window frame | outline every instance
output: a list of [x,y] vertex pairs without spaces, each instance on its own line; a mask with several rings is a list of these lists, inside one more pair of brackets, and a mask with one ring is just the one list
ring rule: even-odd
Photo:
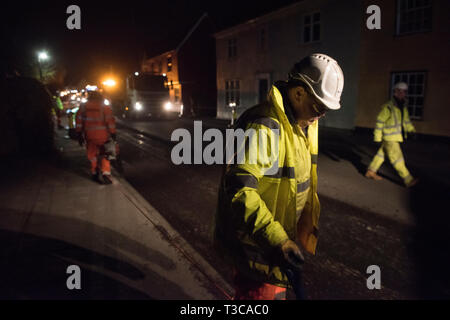
[[237,38],[235,37],[231,38],[228,38],[227,41],[227,55],[228,59],[233,59],[237,57]]
[[[393,99],[394,87],[395,83],[400,81],[408,83],[408,92],[407,96],[408,100],[408,109],[409,115],[411,120],[420,121],[424,121],[424,112],[425,108],[426,96],[427,80],[428,74],[427,70],[406,70],[402,71],[395,71],[391,72],[390,77],[390,98]],[[416,76],[421,75],[423,76],[423,81],[421,84],[422,90],[422,94],[417,94],[417,88],[414,93],[409,92],[412,85],[417,86],[418,82],[411,84],[410,79],[412,75]],[[421,116],[417,116],[415,110],[419,108],[415,102],[417,98],[422,98],[422,104],[420,105],[421,111]],[[399,76],[399,80],[397,82],[395,76]],[[406,81],[404,80],[403,76],[407,76]],[[414,100],[414,105],[409,103]]]
[[229,104],[234,102],[235,104],[236,102],[236,107],[239,107],[241,102],[240,95],[240,80],[238,79],[229,79],[225,80],[225,103],[228,108]]
[[[417,9],[409,9],[410,12],[416,12],[419,10],[423,10],[429,7],[431,12],[430,15],[430,25],[429,29],[424,29],[424,28],[417,30],[410,30],[401,32],[400,29],[402,24],[401,23],[402,12],[401,7],[402,2],[405,2],[409,0],[396,0],[396,15],[395,32],[395,36],[404,36],[411,35],[419,33],[424,33],[431,32],[433,28],[433,1],[431,0],[429,6],[422,6],[421,8]],[[422,17],[424,18],[425,16],[423,13]],[[410,0],[411,1],[418,1],[416,0]],[[424,20],[422,19],[421,23]]]
[[[321,42],[322,38],[322,14],[320,10],[316,11],[315,11],[305,14],[302,15],[302,20],[301,39],[301,43],[304,44],[318,43]],[[319,36],[317,40],[313,40],[314,34],[314,28],[315,24],[319,26]],[[305,41],[305,31],[307,27],[309,28],[309,32],[308,33],[309,37],[309,41]],[[319,14],[319,18],[318,22],[314,22],[314,16],[315,14]],[[308,16],[310,18],[310,22],[306,23],[305,21]]]
[[263,52],[265,52],[266,51],[268,46],[267,43],[268,38],[267,35],[267,27],[265,26],[258,28],[258,37],[257,35],[258,41],[258,48]]

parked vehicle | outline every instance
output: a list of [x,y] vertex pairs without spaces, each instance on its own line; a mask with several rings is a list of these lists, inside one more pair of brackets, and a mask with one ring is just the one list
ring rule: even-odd
[[169,91],[165,83],[166,77],[159,75],[143,73],[145,74],[133,75],[128,77],[126,83],[126,103],[124,107],[123,114],[123,118],[139,119],[143,119],[151,117],[166,117],[180,115],[182,114],[183,107],[181,103],[176,103],[171,101]]

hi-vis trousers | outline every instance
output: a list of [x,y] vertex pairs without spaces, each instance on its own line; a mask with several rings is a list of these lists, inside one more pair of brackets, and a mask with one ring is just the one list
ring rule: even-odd
[[[86,144],[87,146],[87,156],[91,164],[91,173],[94,174],[97,172],[98,164],[98,156],[104,154],[104,145],[105,141],[87,140]],[[100,170],[102,174],[111,174],[110,162],[104,155],[101,158]]]
[[407,184],[413,180],[413,178],[410,173],[406,167],[402,151],[399,142],[383,141],[381,146],[372,161],[368,168],[370,170],[374,172],[378,172],[377,171],[383,163],[385,159],[385,154],[387,154],[391,164],[396,170],[399,175],[404,181],[405,184]]

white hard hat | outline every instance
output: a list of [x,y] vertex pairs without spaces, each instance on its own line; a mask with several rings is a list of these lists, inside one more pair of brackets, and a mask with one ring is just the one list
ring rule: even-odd
[[344,80],[344,76],[340,67],[336,61],[330,57],[324,54],[317,53],[306,57],[294,65],[288,76],[290,81],[294,80],[299,80],[307,85],[316,98],[322,102],[328,109],[335,110],[340,109],[340,98],[343,90]]
[[399,82],[395,84],[394,89],[407,90],[408,90],[408,85],[404,82]]

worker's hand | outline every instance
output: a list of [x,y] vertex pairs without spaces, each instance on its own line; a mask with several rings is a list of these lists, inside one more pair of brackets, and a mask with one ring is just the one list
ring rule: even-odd
[[281,250],[284,258],[286,262],[295,266],[297,266],[304,263],[304,258],[299,248],[295,242],[291,240],[286,240],[281,246]]

